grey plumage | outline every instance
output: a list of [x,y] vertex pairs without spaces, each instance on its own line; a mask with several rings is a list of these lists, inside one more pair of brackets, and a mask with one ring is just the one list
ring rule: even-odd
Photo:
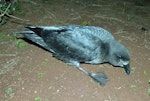
[[23,31],[18,33],[25,35],[23,36],[41,46],[52,53],[55,57],[65,62],[70,65],[72,65],[92,78],[101,85],[105,85],[108,80],[108,79],[105,74],[101,72],[95,73],[91,73],[86,70],[80,66],[80,63],[99,64],[108,62],[114,66],[119,66],[124,68],[127,74],[130,74],[130,68],[129,66],[130,56],[128,51],[126,47],[117,41],[115,39],[109,32],[104,29],[99,27],[89,26],[72,25],[62,26],[36,26],[26,25],[27,26],[24,26],[30,30]]

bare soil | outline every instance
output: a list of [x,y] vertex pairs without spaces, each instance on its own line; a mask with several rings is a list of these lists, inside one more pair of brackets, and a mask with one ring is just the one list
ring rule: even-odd
[[[148,89],[150,89],[150,85],[148,82],[150,79],[150,12],[150,2],[146,2],[146,0],[115,0],[69,0],[23,0],[19,2],[22,10],[14,15],[23,19],[30,20],[27,22],[22,22],[14,19],[10,19],[10,21],[4,25],[0,25],[0,32],[6,37],[0,38],[0,101],[149,101],[150,97],[148,93]],[[23,26],[24,23],[28,24],[39,25],[56,25],[79,24],[85,24],[102,27],[106,29],[114,35],[114,37],[122,43],[129,49],[131,56],[131,64],[132,71],[131,75],[126,75],[122,68],[116,68],[108,64],[96,65],[82,64],[83,67],[92,72],[96,72],[103,71],[109,77],[109,82],[103,87],[100,86],[90,78],[85,75],[79,71],[75,68],[67,65],[61,61],[54,58],[50,53],[35,45],[30,43],[28,43],[21,39],[16,39],[13,37],[13,33],[24,29]],[[19,42],[22,42],[24,46],[17,47]]]

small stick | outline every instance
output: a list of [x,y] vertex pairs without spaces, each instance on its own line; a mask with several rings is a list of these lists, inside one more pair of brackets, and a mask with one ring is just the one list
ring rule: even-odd
[[6,14],[6,15],[12,18],[24,21],[30,21],[28,20],[19,18],[15,16],[11,15],[7,13]]
[[0,57],[5,56],[16,56],[16,54],[0,54]]
[[0,17],[4,16],[7,12],[9,8],[11,5],[11,3],[9,3],[9,4],[5,10],[4,12],[2,10],[0,11],[3,12],[1,15],[0,16]]
[[25,21],[30,21],[28,20],[22,19],[12,15],[8,14],[7,12],[11,5],[11,3],[9,3],[9,4],[4,12],[1,10],[0,11],[3,12],[0,16],[1,17],[5,15],[9,16],[8,17],[20,20]]

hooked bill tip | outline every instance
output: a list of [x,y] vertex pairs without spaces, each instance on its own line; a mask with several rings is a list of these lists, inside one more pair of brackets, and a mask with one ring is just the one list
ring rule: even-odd
[[129,75],[131,70],[130,69],[130,65],[128,64],[126,65],[124,65],[124,69],[127,74]]

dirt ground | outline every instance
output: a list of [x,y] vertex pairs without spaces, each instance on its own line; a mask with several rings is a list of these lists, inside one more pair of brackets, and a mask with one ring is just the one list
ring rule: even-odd
[[[149,79],[150,81],[150,12],[150,3],[145,0],[100,0],[22,0],[20,3],[21,9],[22,10],[14,15],[20,18],[29,20],[28,22],[24,22],[13,19],[10,19],[10,21],[4,25],[0,25],[0,101],[150,101],[150,97],[148,91],[150,88]],[[97,65],[82,64],[83,67],[92,72],[96,72],[103,71],[108,76],[109,80],[107,84],[103,87],[100,86],[90,78],[85,75],[77,69],[67,65],[61,61],[56,59],[52,57],[51,53],[44,50],[36,46],[21,39],[15,39],[13,33],[24,29],[22,23],[37,25],[50,25],[85,24],[102,27],[106,29],[113,34],[115,38],[125,45],[129,49],[131,56],[131,60],[130,64],[132,69],[131,75],[126,75],[122,68],[115,68],[109,64]]]

